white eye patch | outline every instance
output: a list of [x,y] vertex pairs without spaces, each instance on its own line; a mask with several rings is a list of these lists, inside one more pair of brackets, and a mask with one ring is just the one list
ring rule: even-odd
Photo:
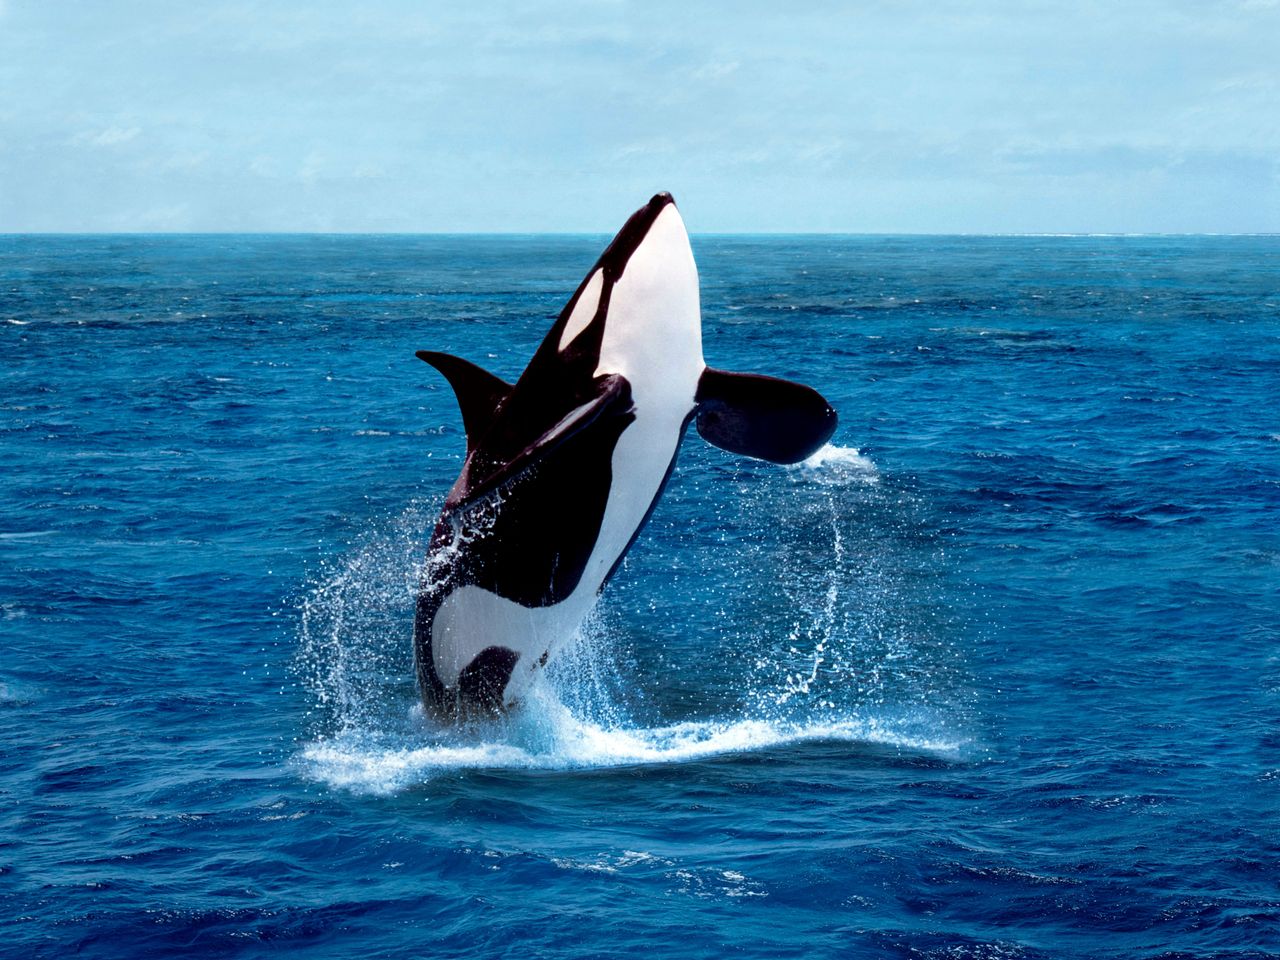
[[597,269],[592,275],[582,292],[562,332],[558,347],[558,351],[563,351],[589,324],[595,315],[599,302],[603,284],[602,271]]

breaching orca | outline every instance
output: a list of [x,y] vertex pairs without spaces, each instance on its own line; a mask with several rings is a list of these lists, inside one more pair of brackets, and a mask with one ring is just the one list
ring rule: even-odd
[[514,386],[458,357],[432,351],[416,353],[446,377],[457,396],[467,440],[466,458],[432,536],[416,609],[414,639],[416,672],[425,707],[437,717],[456,718],[500,712],[516,703],[534,675],[580,625],[652,510],[666,483],[690,419],[705,440],[728,451],[781,463],[799,462],[817,450],[836,429],[836,413],[820,394],[806,386],[775,378],[710,369],[702,356],[698,277],[686,230],[670,194],[660,193],[632,215],[583,280]]

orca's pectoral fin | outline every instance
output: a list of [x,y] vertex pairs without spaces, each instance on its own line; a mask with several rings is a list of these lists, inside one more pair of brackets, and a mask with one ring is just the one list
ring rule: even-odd
[[572,436],[604,417],[629,413],[633,407],[630,385],[624,377],[618,374],[608,374],[593,381],[591,395],[563,417],[530,446],[530,451],[546,452],[558,446]]
[[825,399],[812,388],[790,381],[759,375],[734,373],[707,368],[701,376],[696,396],[697,403],[696,426],[702,437],[710,443],[728,451],[778,463],[796,463],[812,455],[831,437],[837,424],[837,415]]
[[453,389],[460,408],[469,450],[492,423],[497,408],[513,389],[511,385],[476,365],[450,354],[423,350],[416,353],[418,358],[430,364],[446,377]]
[[492,471],[471,478],[467,486],[465,503],[487,494],[508,483],[531,468],[572,437],[604,418],[614,416],[631,416],[633,407],[630,385],[622,375],[612,374],[599,378],[593,383],[593,394],[569,412],[516,455],[496,466]]

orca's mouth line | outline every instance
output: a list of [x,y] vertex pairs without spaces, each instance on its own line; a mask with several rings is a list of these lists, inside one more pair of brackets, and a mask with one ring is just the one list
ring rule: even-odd
[[607,279],[615,284],[621,277],[630,259],[644,240],[660,214],[668,205],[675,206],[674,197],[666,191],[654,195],[646,205],[638,210],[630,217],[599,258],[596,266],[603,270]]

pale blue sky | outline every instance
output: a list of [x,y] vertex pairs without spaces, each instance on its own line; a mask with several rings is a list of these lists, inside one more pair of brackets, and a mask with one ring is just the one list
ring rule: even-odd
[[1009,2],[547,2],[180,2],[142,0],[0,0],[0,232],[160,230],[611,231],[655,190],[672,190],[694,231],[962,232],[1280,232],[1280,0]]

